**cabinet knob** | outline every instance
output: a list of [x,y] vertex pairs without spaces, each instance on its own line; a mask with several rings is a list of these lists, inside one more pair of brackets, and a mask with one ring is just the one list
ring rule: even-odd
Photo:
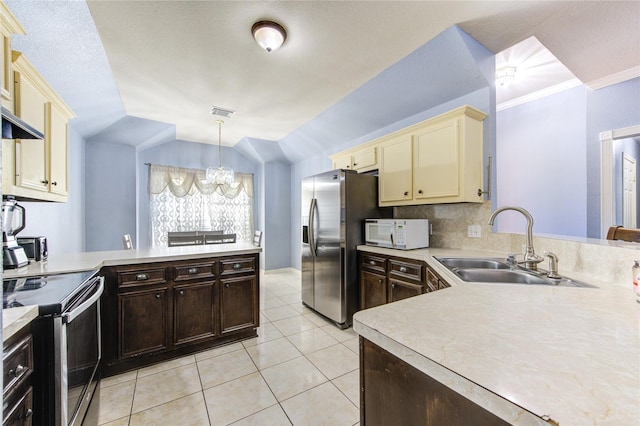
[[381,283],[383,282],[383,279],[379,279],[378,282]]
[[356,166],[357,166],[358,163],[353,163],[354,168]]
[[403,266],[399,268],[399,271],[403,273],[406,273],[407,272],[407,268]]
[[404,196],[408,196],[409,194],[408,190],[407,192],[406,190],[404,193]]
[[16,368],[9,371],[8,375],[11,377],[16,377],[22,373],[25,369],[25,367],[19,364]]
[[372,260],[368,263],[371,265],[375,265],[377,263],[373,260]]
[[190,275],[197,274],[199,270],[197,270],[199,269],[195,267],[193,268],[189,268],[187,272]]
[[146,273],[138,273],[135,278],[137,282],[138,281],[142,281],[147,280],[149,279],[149,275]]
[[233,265],[233,269],[236,270],[241,269],[242,265],[240,263],[236,263]]
[[156,299],[160,299],[161,297],[161,293],[160,295],[159,293],[155,295]]
[[57,186],[57,182],[55,181],[54,180],[51,184],[51,185],[56,186]]
[[391,285],[391,288],[394,289],[396,288],[396,284],[395,283]]
[[227,288],[231,287],[230,286],[230,283],[225,283],[224,287]]
[[180,290],[179,293],[180,295],[184,295],[184,290]]
[[419,191],[418,189],[418,194],[422,194],[423,192],[423,191],[421,188]]
[[30,408],[26,410],[26,411],[23,415],[23,419],[25,419],[25,420],[29,418],[33,415],[33,410]]
[[48,185],[49,181],[45,179],[46,180],[42,180],[41,183],[45,185]]

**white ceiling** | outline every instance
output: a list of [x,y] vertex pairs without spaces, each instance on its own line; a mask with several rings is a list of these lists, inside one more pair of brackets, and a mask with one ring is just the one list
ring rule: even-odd
[[[215,118],[208,113],[212,105],[236,109],[238,113],[223,126],[223,145],[234,145],[244,137],[278,141],[311,120],[353,91],[451,26],[455,24],[496,54],[534,35],[582,83],[598,82],[612,75],[640,76],[640,1],[558,1],[180,1],[118,1],[88,0],[88,9],[99,38],[87,33],[65,51],[59,45],[56,53],[61,64],[82,60],[86,75],[93,68],[96,90],[100,85],[105,54],[126,115],[175,126],[176,139],[217,144]],[[79,17],[84,13],[76,2],[25,2],[6,0],[19,19],[29,21],[28,36],[41,34],[42,45],[57,33],[67,31],[75,34],[69,8]],[[261,50],[251,37],[250,28],[255,21],[275,20],[286,28],[289,36],[282,48],[270,54]],[[87,92],[71,94],[68,101],[82,119],[84,135],[104,129],[106,107],[97,107],[103,99],[96,95],[93,104],[85,104]],[[48,11],[40,18],[32,17],[36,3]],[[519,92],[498,99],[504,101],[523,95]],[[102,129],[91,129],[90,123],[102,123]],[[149,126],[155,130],[166,132],[166,127]],[[92,45],[100,41],[104,51]],[[55,19],[57,15],[66,22],[62,25]]]

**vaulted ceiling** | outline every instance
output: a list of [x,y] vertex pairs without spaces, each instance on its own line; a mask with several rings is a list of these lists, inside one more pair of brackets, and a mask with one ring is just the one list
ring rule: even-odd
[[[216,105],[237,110],[236,115],[224,124],[223,145],[234,145],[245,137],[278,141],[333,106],[337,102],[455,24],[496,54],[534,35],[578,79],[589,86],[612,76],[623,78],[640,74],[640,2],[636,1],[380,1],[114,1],[92,0],[88,2],[5,0],[30,34],[14,37],[14,49],[23,50],[78,115],[73,127],[85,138],[108,136],[118,142],[139,145],[174,139],[217,144],[216,119],[209,114],[210,106]],[[260,50],[249,32],[254,22],[266,19],[277,21],[287,29],[288,37],[281,49],[270,53]],[[120,131],[137,118],[135,137]]]

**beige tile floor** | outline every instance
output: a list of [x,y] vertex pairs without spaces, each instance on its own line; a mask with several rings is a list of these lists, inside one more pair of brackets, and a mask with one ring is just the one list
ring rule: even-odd
[[351,328],[343,331],[301,304],[300,275],[295,271],[279,271],[262,275],[260,299],[261,325],[258,331],[258,337],[184,357],[105,379],[101,382],[99,410],[92,410],[97,418],[88,419],[85,423],[103,425],[278,425],[353,425],[359,422],[358,338]]

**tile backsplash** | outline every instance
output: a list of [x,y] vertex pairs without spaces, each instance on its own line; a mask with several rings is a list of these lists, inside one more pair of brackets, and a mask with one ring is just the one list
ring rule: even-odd
[[[476,203],[406,206],[394,208],[394,218],[426,218],[430,220],[433,230],[429,246],[436,248],[451,248],[481,250],[509,253],[521,253],[525,241],[524,228],[523,234],[493,233],[492,228],[487,223],[492,210],[490,200],[480,204]],[[605,240],[572,238],[559,236],[536,236],[534,227],[534,246],[537,254],[541,255],[546,251],[551,251],[557,254],[559,259],[559,272],[587,274],[595,279],[631,288],[631,268],[635,259],[640,259],[640,244],[609,241]],[[481,225],[481,238],[471,238],[467,236],[468,225]],[[544,262],[544,269],[548,265]]]

